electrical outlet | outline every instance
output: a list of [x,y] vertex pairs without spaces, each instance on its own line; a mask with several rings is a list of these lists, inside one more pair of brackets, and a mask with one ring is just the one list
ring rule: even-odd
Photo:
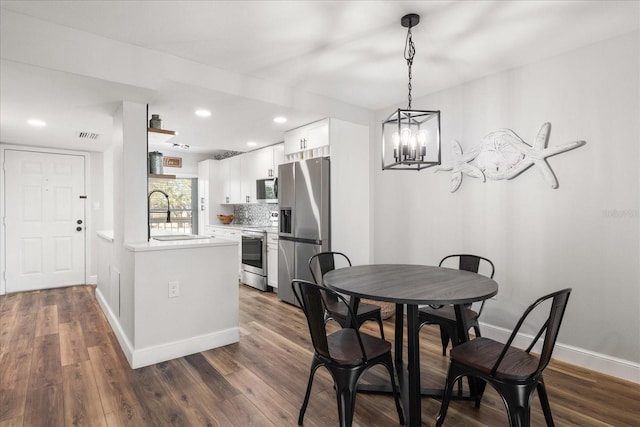
[[180,295],[180,285],[178,281],[172,281],[168,283],[168,297],[171,298],[179,297]]

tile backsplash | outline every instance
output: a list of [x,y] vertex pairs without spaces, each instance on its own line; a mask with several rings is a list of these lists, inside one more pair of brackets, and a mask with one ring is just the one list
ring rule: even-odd
[[271,214],[274,211],[278,212],[278,205],[274,204],[241,204],[239,205],[234,205],[234,217],[233,224],[268,226],[272,225]]

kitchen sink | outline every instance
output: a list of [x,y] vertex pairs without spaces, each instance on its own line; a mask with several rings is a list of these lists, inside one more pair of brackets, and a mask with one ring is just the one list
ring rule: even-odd
[[181,234],[171,234],[169,235],[160,235],[152,236],[152,239],[160,241],[174,241],[185,240],[202,239],[206,239],[210,237],[206,236],[193,235]]

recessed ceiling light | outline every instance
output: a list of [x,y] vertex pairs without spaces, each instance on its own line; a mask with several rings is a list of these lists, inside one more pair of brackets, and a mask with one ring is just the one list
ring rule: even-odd
[[279,116],[277,117],[276,117],[272,120],[276,123],[285,123],[287,122],[287,118],[286,117]]
[[195,111],[195,114],[200,117],[209,117],[211,116],[211,112],[207,110],[201,109]]
[[42,127],[46,126],[46,122],[36,119],[30,119],[26,122],[30,125],[36,127]]
[[256,146],[257,144],[257,143],[253,141],[251,141],[247,142],[247,145],[250,146]]

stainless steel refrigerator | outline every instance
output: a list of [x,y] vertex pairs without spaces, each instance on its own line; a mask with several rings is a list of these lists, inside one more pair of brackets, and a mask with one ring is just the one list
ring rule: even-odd
[[317,253],[330,250],[330,158],[315,158],[304,161],[280,165],[278,178],[279,226],[278,281],[278,297],[285,302],[296,304],[291,285],[291,279],[313,280],[308,267],[308,261],[311,256]]

